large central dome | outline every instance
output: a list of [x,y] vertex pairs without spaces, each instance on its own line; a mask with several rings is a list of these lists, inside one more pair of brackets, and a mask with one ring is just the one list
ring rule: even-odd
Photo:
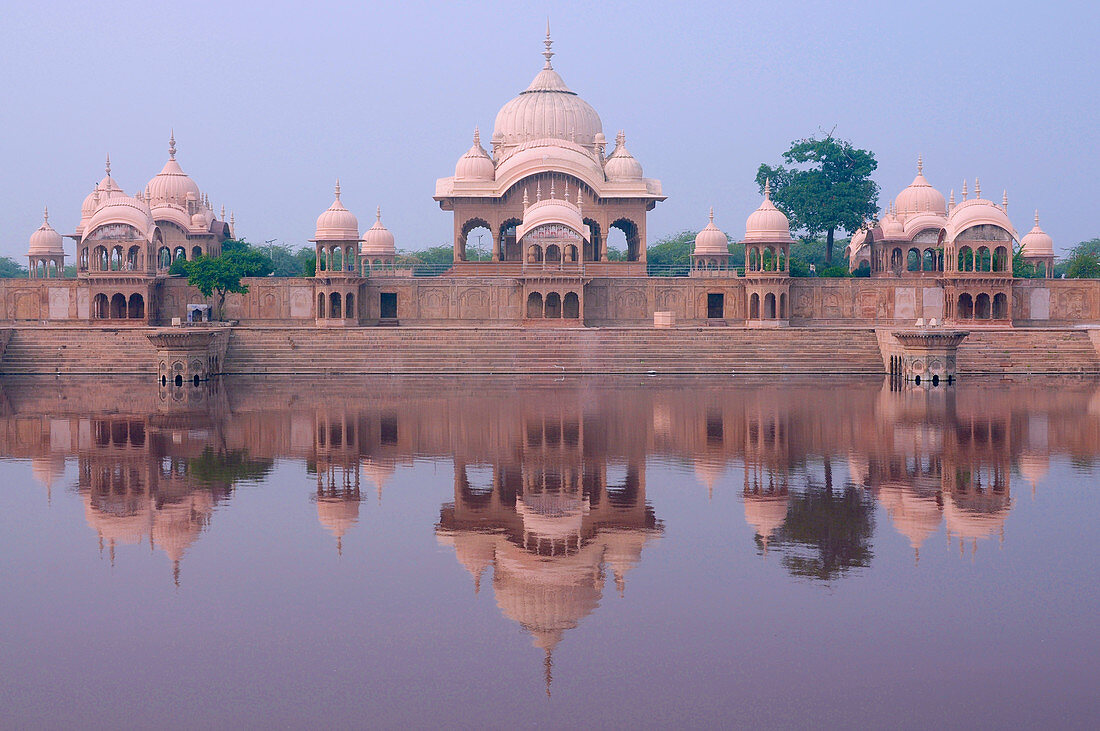
[[546,42],[545,65],[526,89],[502,107],[496,117],[492,141],[494,145],[512,148],[537,140],[558,139],[572,142],[590,148],[603,141],[602,123],[595,109],[567,87],[563,79],[552,67],[550,59],[554,54],[550,49],[551,43],[548,32]]

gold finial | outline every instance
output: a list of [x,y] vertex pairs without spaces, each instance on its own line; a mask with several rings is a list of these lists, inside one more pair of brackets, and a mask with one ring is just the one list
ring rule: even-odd
[[173,160],[175,159],[176,151],[176,142],[174,136],[174,128],[170,134],[170,140],[169,149],[170,159]]
[[548,70],[552,69],[551,59],[554,54],[555,53],[551,50],[553,42],[550,33],[550,25],[549,18],[547,18],[546,37],[544,41],[545,49],[542,55],[544,56],[545,60],[544,70]]

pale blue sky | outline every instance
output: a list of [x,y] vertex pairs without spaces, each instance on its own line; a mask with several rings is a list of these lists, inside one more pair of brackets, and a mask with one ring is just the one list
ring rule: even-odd
[[257,243],[272,238],[300,246],[311,236],[316,216],[331,203],[333,181],[341,177],[345,202],[368,228],[378,203],[400,249],[450,242],[451,220],[431,198],[436,177],[450,176],[477,123],[488,139],[497,110],[538,73],[546,15],[551,14],[558,72],[600,113],[608,137],[625,128],[629,147],[649,176],[661,179],[669,199],[650,215],[649,238],[702,225],[712,204],[718,225],[736,237],[759,200],[753,180],[759,162],[776,162],[791,140],[824,128],[878,154],[882,204],[912,180],[918,152],[924,155],[926,177],[944,193],[979,175],[984,196],[998,201],[1007,187],[1010,214],[1021,235],[1030,229],[1035,207],[1058,249],[1100,234],[1097,217],[1099,11],[1094,3],[955,2],[864,3],[722,2],[557,2],[548,3],[149,3],[6,2],[0,27],[3,102],[0,106],[0,254],[21,257],[47,203],[56,229],[70,233],[109,151],[115,177],[129,194],[141,189],[165,162],[169,129],[175,128],[180,163],[215,203],[236,211],[238,233]]

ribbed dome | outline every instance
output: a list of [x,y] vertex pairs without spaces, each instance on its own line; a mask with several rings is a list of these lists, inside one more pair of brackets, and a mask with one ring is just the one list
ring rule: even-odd
[[[188,200],[198,199],[200,191],[196,183],[184,173],[175,158],[176,149],[174,135],[170,138],[169,153],[170,157],[160,173],[155,176],[148,184],[147,191],[151,204],[168,203],[186,207]],[[188,198],[191,194],[195,198]]]
[[465,180],[482,180],[489,181],[493,180],[495,172],[494,163],[486,151],[481,145],[479,130],[475,128],[472,147],[457,161],[455,172],[455,178]]
[[1053,256],[1053,238],[1040,229],[1038,212],[1036,210],[1035,217],[1035,224],[1033,228],[1029,233],[1025,235],[1021,241],[1024,256]]
[[713,208],[710,209],[710,219],[708,225],[698,233],[694,241],[693,255],[725,255],[729,254],[728,245],[728,239],[725,233],[715,226]]
[[895,200],[895,212],[904,216],[928,211],[942,215],[946,214],[946,204],[944,196],[938,191],[932,187],[922,174],[923,166],[922,158],[918,156],[918,172],[913,182],[898,195]]
[[642,166],[627,150],[625,146],[625,134],[621,130],[617,135],[615,149],[605,162],[604,171],[608,180],[641,180],[643,176]]
[[149,207],[142,201],[135,198],[119,194],[111,197],[100,206],[84,228],[82,240],[92,233],[101,225],[120,223],[128,225],[136,229],[143,238],[150,239],[155,225]]
[[30,236],[28,254],[33,255],[50,256],[64,254],[63,239],[61,235],[51,227],[48,221],[48,209],[44,209],[44,223]]
[[82,206],[82,213],[81,224],[78,228],[78,233],[95,212],[98,207],[111,197],[124,195],[123,191],[111,176],[111,163],[108,155],[105,168],[106,173],[103,179],[94,187],[92,192],[84,199]]
[[380,222],[380,205],[376,211],[376,221],[363,237],[360,249],[362,256],[391,256],[396,254],[394,235]]
[[774,206],[770,199],[770,181],[766,181],[765,190],[765,197],[760,207],[749,216],[746,222],[746,240],[759,241],[785,241],[790,240],[789,222],[786,216]]
[[904,226],[893,211],[889,211],[880,224],[883,235],[886,239],[891,240],[902,238],[904,235]]
[[981,225],[993,225],[1001,228],[1015,238],[1015,231],[1010,220],[1004,210],[991,201],[981,198],[973,198],[963,201],[955,206],[948,217],[948,226],[949,236],[953,238],[971,227]]
[[585,228],[580,208],[569,201],[565,199],[554,198],[552,191],[551,198],[541,199],[525,207],[523,220],[517,231],[517,238],[521,240],[526,233],[541,225],[552,224],[562,224],[575,231],[583,237],[585,236]]
[[318,217],[314,239],[320,241],[341,241],[346,240],[355,241],[360,240],[357,217],[342,205],[340,198],[341,192],[338,180],[334,191],[335,199],[331,206]]
[[536,76],[527,89],[503,106],[498,113],[494,125],[493,142],[508,146],[521,144],[535,140],[550,138],[572,141],[588,147],[594,147],[598,134],[602,135],[602,123],[596,111],[586,102],[569,89],[550,63],[550,57],[554,55],[549,49],[552,42],[547,35],[544,67]]

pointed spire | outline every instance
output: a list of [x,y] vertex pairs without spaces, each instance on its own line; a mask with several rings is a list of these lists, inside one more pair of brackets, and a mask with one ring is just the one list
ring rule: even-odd
[[956,205],[954,188],[952,188],[950,192],[949,203],[949,210],[953,209]]
[[923,176],[923,162],[922,155],[918,153],[918,157],[917,168],[918,176]]
[[764,192],[765,200],[770,201],[771,190],[770,185],[770,177],[766,177]]
[[473,135],[473,146],[480,147],[481,143],[480,142],[480,135],[479,126],[475,125],[475,129]]
[[1008,202],[1007,193],[1007,189],[1004,188],[1002,198],[1002,210],[1007,213]]
[[105,167],[106,175],[110,178],[111,172],[111,163],[109,153],[106,156],[106,162]]
[[967,181],[964,179],[962,187],[962,198],[964,202],[968,200],[968,192]]
[[230,236],[235,239],[235,213],[231,212],[230,215],[230,220],[229,224],[230,230]]
[[[43,217],[44,215],[44,225],[48,225],[48,206],[44,206]],[[1036,214],[1036,221],[1037,219],[1037,212]]]
[[522,203],[525,210],[529,206],[528,188],[526,186],[524,189]]
[[544,42],[545,50],[542,54],[545,59],[544,70],[552,70],[551,58],[556,54],[551,50],[553,42],[550,33],[550,25],[549,18],[547,18],[546,35]]
[[1034,215],[1034,220],[1036,229],[1037,228],[1039,227],[1039,216],[1038,211],[1036,208]]
[[975,187],[974,185],[975,196],[976,200],[981,198],[981,192],[980,181],[977,176],[975,179]]
[[174,128],[170,134],[169,151],[170,159],[175,161],[176,149],[176,142],[174,136]]
[[381,215],[380,210],[380,206],[379,204],[376,208],[376,222],[380,223],[380,217]]
[[563,194],[564,199],[567,203],[569,200],[568,185],[568,181],[566,180],[563,185],[564,189]]
[[550,196],[551,199],[555,199],[555,181],[552,177],[551,179]]
[[713,206],[710,207],[709,216],[709,221],[713,226],[714,218],[714,211]]
[[619,130],[616,135],[616,148],[619,149],[625,148],[625,130]]
[[221,207],[220,215],[220,219],[218,220],[225,221],[226,212],[224,204]]
[[334,191],[335,198],[338,202],[340,200],[341,192],[341,188],[339,179],[338,177],[335,184]]
[[536,202],[542,201],[541,200],[541,181],[538,181],[536,187]]

